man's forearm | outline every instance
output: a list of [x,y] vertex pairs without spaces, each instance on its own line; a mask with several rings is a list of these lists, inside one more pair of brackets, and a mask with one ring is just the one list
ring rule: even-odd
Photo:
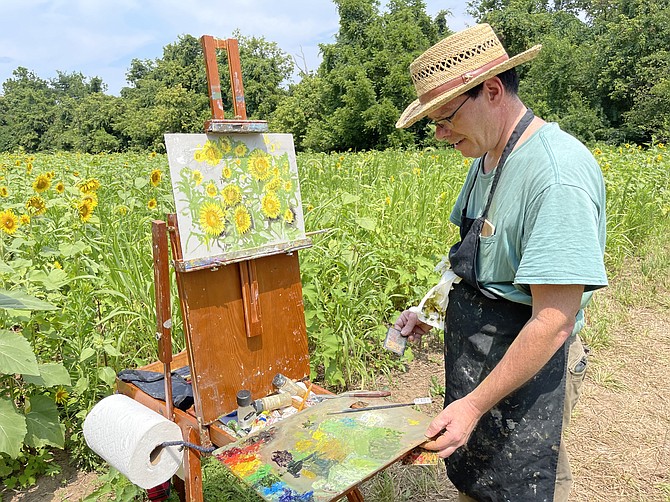
[[[583,289],[579,286],[537,286],[533,288],[534,296],[533,316],[521,331],[502,359],[480,385],[466,397],[479,411],[483,414],[530,379],[542,369],[571,334]],[[534,298],[537,291],[538,299]]]

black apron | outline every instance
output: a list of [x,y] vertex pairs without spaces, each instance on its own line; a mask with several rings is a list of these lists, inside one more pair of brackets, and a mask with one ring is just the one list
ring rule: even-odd
[[[479,501],[553,501],[564,404],[567,342],[532,379],[500,402],[481,418],[467,443],[445,460],[449,477],[458,490]],[[531,306],[509,301],[499,297],[481,287],[476,274],[477,256],[480,233],[488,212],[505,160],[535,115],[528,109],[512,134],[498,163],[483,215],[475,219],[467,217],[468,196],[465,200],[460,229],[461,241],[452,247],[449,254],[451,268],[463,279],[450,291],[445,326],[445,366],[446,382],[445,407],[473,391],[496,366],[532,314]]]

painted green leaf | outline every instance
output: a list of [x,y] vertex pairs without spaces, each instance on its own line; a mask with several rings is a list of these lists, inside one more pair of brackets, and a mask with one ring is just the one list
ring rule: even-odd
[[17,373],[25,375],[32,375],[39,376],[39,370],[35,355],[29,342],[20,334],[5,330],[0,330],[0,373],[5,374],[13,374]]
[[59,308],[47,302],[38,299],[21,291],[9,291],[0,289],[0,308],[22,310],[55,310]]
[[66,368],[60,363],[49,363],[38,365],[40,376],[23,376],[26,382],[41,386],[50,387],[58,385],[71,385],[71,381],[70,376]]
[[15,458],[19,455],[23,442],[23,440],[27,432],[26,421],[24,416],[16,411],[11,401],[6,399],[0,398],[0,453],[7,453],[11,458]]
[[64,425],[60,424],[56,405],[51,398],[41,395],[30,395],[31,411],[25,415],[27,429],[27,433],[25,437],[25,441],[27,445],[37,448],[47,445],[52,445],[60,448],[64,448]]

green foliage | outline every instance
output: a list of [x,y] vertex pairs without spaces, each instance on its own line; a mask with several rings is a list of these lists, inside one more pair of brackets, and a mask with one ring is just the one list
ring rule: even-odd
[[111,498],[113,495],[113,500],[121,502],[131,502],[145,499],[146,491],[131,483],[127,478],[114,468],[110,468],[108,472],[99,477],[97,481],[101,482],[100,486],[87,496],[82,502],[97,502],[106,498]]
[[5,488],[9,490],[27,488],[35,484],[39,476],[54,476],[60,473],[60,466],[53,462],[53,456],[51,452],[43,448],[35,450],[28,448],[25,453],[21,453],[15,458],[10,458],[7,454],[0,453],[0,479]]
[[[419,127],[413,132],[395,129],[395,123],[400,113],[416,96],[408,71],[410,62],[437,39],[438,27],[425,13],[425,3],[415,0],[395,0],[387,4],[387,11],[381,12],[377,0],[337,0],[341,27],[334,43],[321,45],[323,60],[316,77],[306,75],[300,83],[291,88],[291,97],[280,105],[272,121],[273,125],[295,135],[297,148],[316,151],[381,149],[411,144],[417,139],[424,139],[425,131]],[[293,96],[303,96],[311,94],[304,111],[303,99],[294,99]]]

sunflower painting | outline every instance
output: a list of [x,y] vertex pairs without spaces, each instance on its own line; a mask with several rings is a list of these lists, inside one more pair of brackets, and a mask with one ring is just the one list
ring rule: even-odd
[[309,242],[305,235],[296,162],[292,136],[285,134],[166,134],[165,139],[181,238],[183,259],[186,269],[200,266],[209,262],[234,261],[282,252],[290,248],[305,247]]

